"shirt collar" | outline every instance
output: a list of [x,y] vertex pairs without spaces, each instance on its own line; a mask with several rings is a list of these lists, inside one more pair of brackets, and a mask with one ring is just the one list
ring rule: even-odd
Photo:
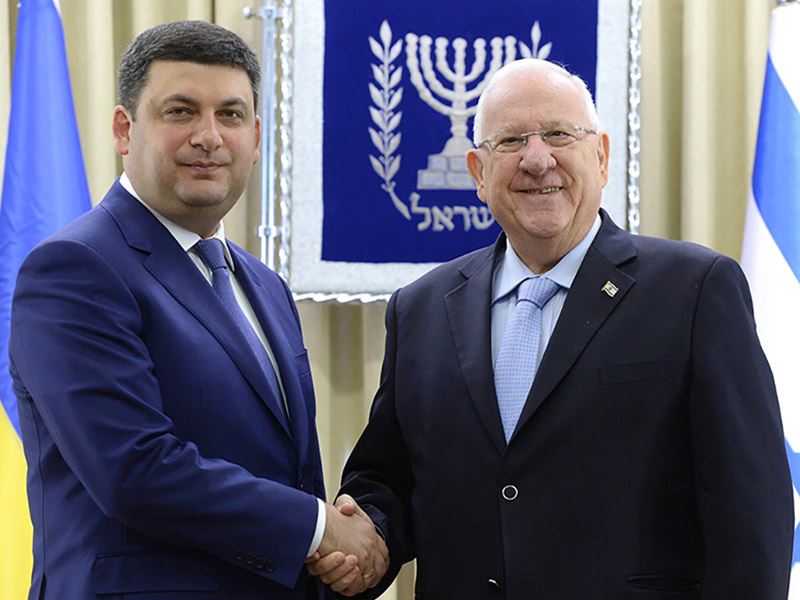
[[[140,198],[134,189],[132,183],[124,171],[119,178],[120,183],[124,189],[145,207],[170,233],[184,250],[188,252],[196,243],[202,239],[199,235],[180,226],[163,216]],[[224,223],[220,221],[218,228],[211,238],[219,239],[222,243],[224,255],[230,269],[234,271],[234,263],[225,239],[224,230]]]
[[[510,244],[507,242],[505,252],[495,270],[492,287],[492,304],[514,291],[521,282],[536,275],[522,262]],[[542,274],[567,290],[570,288],[588,250],[599,230],[601,225],[601,219],[598,213],[590,230],[578,244],[569,252],[550,270]]]

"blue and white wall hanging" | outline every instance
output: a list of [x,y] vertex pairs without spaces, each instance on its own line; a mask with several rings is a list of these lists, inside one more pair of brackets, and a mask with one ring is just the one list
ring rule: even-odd
[[439,263],[494,242],[501,229],[477,196],[463,156],[471,146],[471,120],[479,95],[491,74],[508,61],[531,56],[555,60],[583,77],[596,97],[601,124],[611,137],[611,175],[602,203],[619,225],[626,224],[627,148],[629,100],[629,0],[504,0],[495,3],[478,0],[290,0],[294,28],[293,53],[282,61],[283,76],[291,75],[282,86],[280,201],[283,221],[279,268],[299,297],[372,300],[394,291]]

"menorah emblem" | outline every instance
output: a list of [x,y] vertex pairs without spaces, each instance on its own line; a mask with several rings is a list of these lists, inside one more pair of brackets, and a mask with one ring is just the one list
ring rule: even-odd
[[[429,35],[418,36],[412,32],[405,35],[407,62],[410,78],[421,99],[437,112],[451,118],[450,136],[441,153],[429,155],[427,169],[418,170],[417,189],[475,189],[475,184],[466,167],[465,153],[473,147],[467,136],[467,119],[475,114],[477,104],[470,104],[479,97],[492,74],[505,64],[515,60],[517,39],[512,36],[492,38],[490,42],[491,50],[491,60],[486,70],[486,40],[478,37],[473,43],[474,61],[468,73],[466,69],[466,55],[467,41],[462,38],[453,39],[453,68],[448,64],[447,55],[449,41],[442,36],[435,39],[435,67],[441,75],[452,87],[445,87],[435,72],[431,56],[432,39]],[[480,82],[469,88],[480,77]]]

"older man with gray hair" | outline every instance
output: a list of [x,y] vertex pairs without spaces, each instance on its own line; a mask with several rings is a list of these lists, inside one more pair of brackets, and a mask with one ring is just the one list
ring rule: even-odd
[[[448,262],[392,295],[386,313],[387,338],[382,377],[367,427],[345,467],[340,503],[359,504],[382,532],[390,551],[391,567],[372,596],[388,587],[402,563],[417,558],[416,599],[580,600],[663,599],[726,600],[777,600],[787,598],[793,527],[792,492],[774,383],[756,334],[748,286],[737,262],[698,245],[630,235],[617,227],[599,206],[608,177],[609,137],[599,129],[596,111],[584,82],[555,64],[528,58],[498,70],[481,97],[474,127],[476,147],[466,156],[478,193],[504,230],[495,245]],[[342,556],[334,552],[310,568],[347,595],[361,590]]]

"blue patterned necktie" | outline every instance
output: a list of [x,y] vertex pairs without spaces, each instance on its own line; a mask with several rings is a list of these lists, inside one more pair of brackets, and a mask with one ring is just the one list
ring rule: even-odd
[[236,300],[230,277],[230,273],[225,259],[221,240],[213,238],[198,241],[194,247],[202,261],[212,272],[212,286],[226,310],[244,336],[253,353],[256,357],[267,379],[272,396],[285,414],[284,404],[276,374],[268,354],[253,328]]
[[530,390],[538,367],[542,319],[541,310],[561,286],[546,277],[534,277],[526,280],[519,285],[517,304],[503,334],[495,366],[494,377],[499,409],[506,440],[508,442],[516,426]]

